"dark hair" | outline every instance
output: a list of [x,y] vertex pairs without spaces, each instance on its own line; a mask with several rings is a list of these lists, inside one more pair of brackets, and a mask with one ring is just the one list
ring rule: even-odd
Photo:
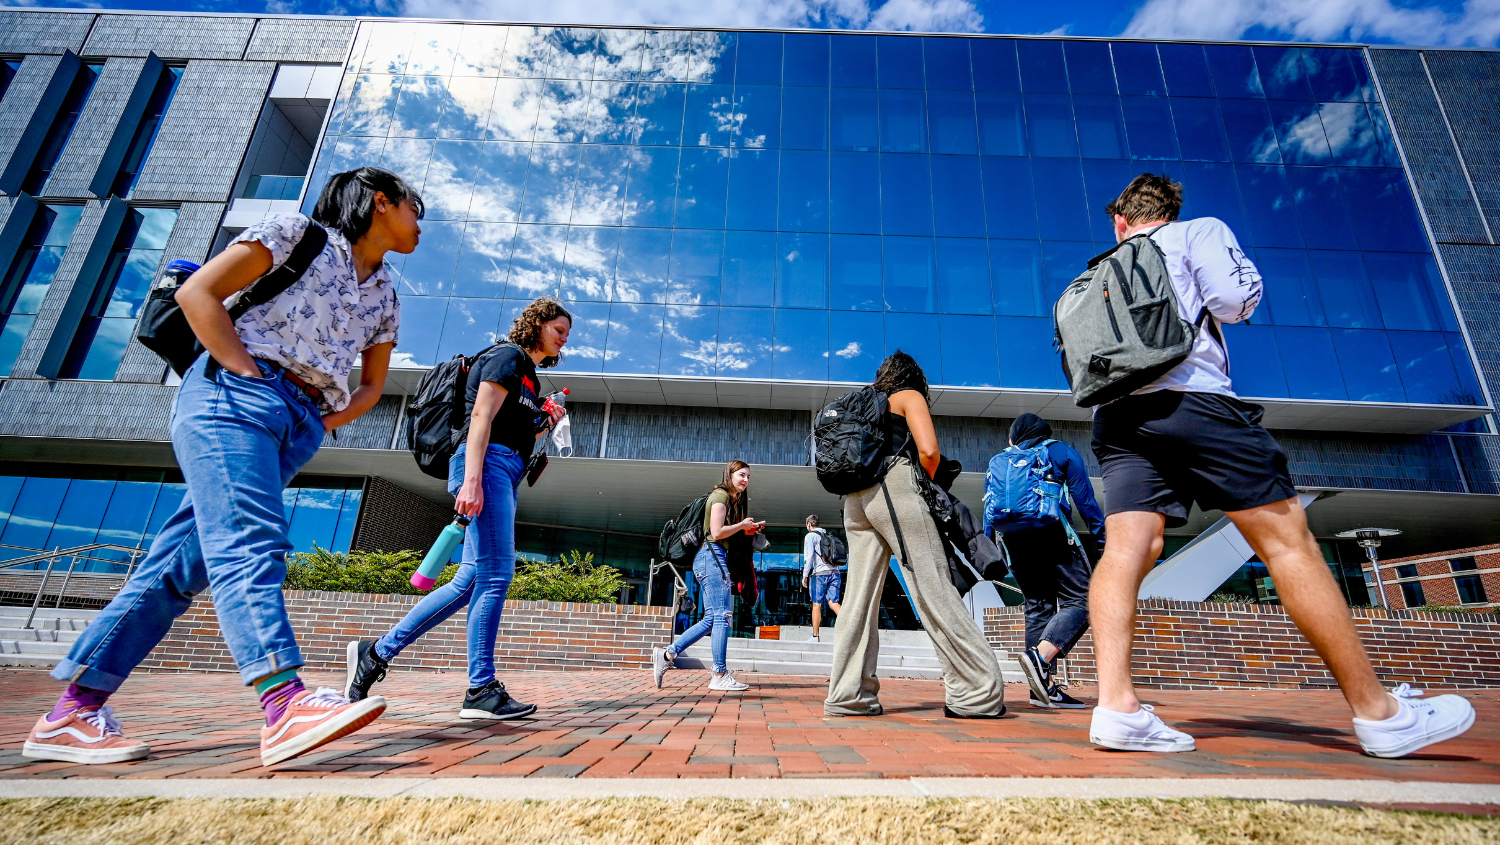
[[[529,352],[537,349],[540,345],[541,329],[544,324],[561,317],[567,318],[572,324],[572,315],[553,297],[541,297],[530,303],[514,321],[507,339]],[[547,356],[539,363],[539,367],[546,368],[555,366],[560,360],[560,356]]]
[[819,527],[820,523],[818,515],[814,514],[807,516],[805,524],[814,528]]
[[1183,189],[1181,184],[1172,180],[1169,176],[1144,173],[1132,180],[1120,195],[1106,206],[1106,213],[1110,215],[1123,215],[1130,224],[1161,220],[1172,221],[1178,219],[1183,202]]
[[422,198],[396,174],[378,168],[363,167],[353,170],[334,174],[323,188],[312,215],[313,220],[327,227],[337,229],[352,245],[369,231],[375,211],[375,192],[381,192],[393,204],[408,200],[414,205],[419,219],[425,215]]
[[917,390],[930,402],[927,379],[919,364],[909,355],[898,349],[886,358],[878,368],[873,386],[879,391],[888,395],[905,390]]

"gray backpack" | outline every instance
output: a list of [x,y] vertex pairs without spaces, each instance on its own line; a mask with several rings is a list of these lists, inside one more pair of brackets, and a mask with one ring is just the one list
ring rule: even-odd
[[[1093,407],[1124,396],[1152,382],[1185,360],[1193,347],[1197,334],[1207,317],[1206,307],[1193,323],[1181,318],[1178,302],[1162,252],[1149,236],[1155,229],[1132,236],[1112,250],[1090,260],[1087,270],[1073,281],[1054,304],[1055,342],[1061,355],[1064,372],[1078,407]],[[1217,326],[1209,321],[1210,329],[1217,337]]]

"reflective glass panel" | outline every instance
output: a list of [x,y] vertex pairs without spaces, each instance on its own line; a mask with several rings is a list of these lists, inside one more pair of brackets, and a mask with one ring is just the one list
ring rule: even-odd
[[685,149],[681,159],[675,223],[679,228],[723,228],[726,215],[728,180],[731,161],[727,150],[711,149]]
[[1137,174],[1139,167],[1128,161],[1108,159],[1086,159],[1082,162],[1087,201],[1087,210],[1092,238],[1101,244],[1114,245],[1113,221],[1104,208],[1118,196]]
[[669,264],[673,231],[666,229],[645,229],[625,228],[621,233],[615,285],[612,297],[616,302],[631,302],[642,303],[667,301]]
[[830,238],[830,308],[837,310],[882,310],[882,239],[874,236],[852,235],[836,235]]
[[1180,157],[1168,99],[1161,97],[1124,97],[1123,102],[1132,159],[1176,160]]
[[606,344],[609,326],[610,304],[599,302],[572,302],[567,307],[573,319],[568,343],[563,352],[563,357],[559,367],[565,371],[587,373],[597,373],[601,371],[606,357]]
[[1302,231],[1308,247],[1319,249],[1355,249],[1358,245],[1344,201],[1336,171],[1330,168],[1287,167],[1288,182],[1295,200]]
[[692,38],[692,58],[689,70],[689,80],[695,82],[731,84],[735,82],[739,35],[732,32],[695,32]]
[[999,357],[1000,384],[1005,387],[1032,389],[1066,389],[1058,355],[1050,347],[1055,328],[1050,317],[994,317]]
[[492,299],[468,299],[453,297],[448,300],[448,308],[436,357],[440,361],[449,359],[458,354],[470,355],[493,344],[497,338],[504,301]]
[[1253,322],[1283,325],[1327,326],[1319,290],[1306,250],[1260,248],[1254,254],[1255,264],[1265,282],[1263,298],[1253,317]]
[[717,305],[721,286],[724,232],[717,230],[677,230],[674,234],[671,253],[667,302],[696,305]]
[[1040,316],[1050,312],[1050,303],[1046,298],[1040,243],[1034,240],[993,240],[989,242],[994,312],[1000,315],[1023,316]]
[[831,157],[831,232],[847,233],[879,234],[881,230],[880,209],[880,172],[879,155],[872,153],[834,152]]
[[681,142],[686,90],[687,86],[678,84],[642,84],[636,87],[636,117],[640,127],[638,142],[647,145],[675,145]]
[[919,155],[883,154],[881,158],[881,193],[883,232],[888,235],[932,235],[933,229],[932,198],[928,157]]
[[[721,317],[726,329],[734,324],[731,314],[742,309],[722,309],[692,306],[668,306],[664,313],[660,367],[659,372],[664,375],[714,376],[720,355],[719,324]],[[739,357],[737,362],[743,367],[747,349],[737,348],[738,357],[725,348],[725,358]],[[769,311],[765,309],[743,309],[749,311]]]
[[872,89],[834,88],[831,92],[831,147],[836,150],[873,151],[879,149],[878,93]]
[[1197,161],[1230,161],[1230,156],[1223,121],[1219,111],[1218,100],[1202,98],[1174,98],[1170,102],[1173,120],[1179,143],[1180,152],[1183,159]]
[[1204,49],[1217,95],[1221,98],[1265,97],[1251,48],[1247,46],[1231,45],[1206,45]]
[[988,315],[992,312],[989,259],[986,241],[977,239],[937,238],[936,245],[937,282],[939,311],[945,314],[977,314]]
[[1303,398],[1335,400],[1349,399],[1329,329],[1277,326],[1274,330],[1278,347],[1286,364],[1283,369],[1291,395]]
[[1220,99],[1219,104],[1233,160],[1237,162],[1258,163],[1281,163],[1282,157],[1266,102],[1259,100],[1248,100]]
[[827,86],[829,82],[829,36],[821,34],[787,34],[784,41],[783,84],[789,86]]
[[1004,92],[977,92],[976,99],[981,152],[988,155],[1022,156],[1028,152],[1025,115],[1020,94]]
[[1110,45],[1104,42],[1064,41],[1068,77],[1073,94],[1116,94],[1117,90],[1110,54]]
[[1384,154],[1384,146],[1367,111],[1364,103],[1324,103],[1318,106],[1322,124],[1330,147],[1331,163],[1349,166],[1400,166],[1399,160],[1387,161]]
[[1233,362],[1232,379],[1234,389],[1239,396],[1259,398],[1283,398],[1289,396],[1286,376],[1283,371],[1282,357],[1276,343],[1276,329],[1268,325],[1226,324],[1221,327]]
[[781,156],[778,228],[787,231],[809,231],[826,232],[828,228],[828,190],[829,184],[828,153],[785,150]]
[[[1182,172],[1181,179],[1184,189],[1184,218],[1189,219],[1196,217],[1214,217],[1226,223],[1233,232],[1248,233],[1249,228],[1233,167],[1227,164],[1203,164],[1191,162],[1184,162],[1176,166]],[[1242,238],[1248,238],[1248,234],[1242,234]]]
[[1303,57],[1310,51],[1305,48],[1272,46],[1254,47],[1255,58],[1267,98],[1283,100],[1312,100],[1313,96],[1308,81],[1308,66]]
[[1430,404],[1476,404],[1477,394],[1460,383],[1448,350],[1448,344],[1441,334],[1432,332],[1397,331],[1386,333],[1371,333],[1389,342],[1404,391],[1405,401]]
[[575,225],[569,229],[563,269],[559,285],[559,295],[565,301],[609,301],[618,252],[620,229],[612,227],[588,227]]
[[1045,188],[1036,192],[1039,230],[1041,237],[1048,240],[1086,240],[1090,238],[1087,209],[1080,163],[1078,159],[1056,159],[1036,158],[1031,161],[1034,183]]
[[1429,268],[1430,259],[1425,256],[1407,253],[1383,253],[1369,252],[1364,255],[1364,261],[1382,315],[1384,328],[1436,331],[1456,328],[1445,289],[1434,267]]
[[952,385],[998,387],[999,380],[993,318],[986,316],[967,316],[955,314],[942,314],[940,321],[941,331],[942,383]]
[[796,309],[776,309],[774,321],[773,378],[799,380],[822,381],[829,378],[829,312],[820,310]]
[[726,118],[732,130],[731,141],[732,145],[755,149],[776,148],[781,146],[781,88],[772,86],[748,85],[740,84],[734,88],[734,107]]
[[576,225],[619,225],[623,215],[630,159],[630,149],[622,146],[583,146],[576,151],[578,163],[571,222]]
[[742,305],[769,306],[773,304],[776,257],[776,235],[771,232],[730,231],[725,233],[723,275],[723,283],[720,301],[726,305]]
[[1031,154],[1035,156],[1052,157],[1077,157],[1079,152],[1070,98],[1064,95],[1046,94],[1026,94],[1025,99],[1025,109]]
[[838,311],[828,312],[828,360],[829,380],[839,382],[872,382],[877,366],[885,357],[883,313],[875,312]]
[[923,39],[906,36],[887,35],[877,37],[878,83],[881,88],[898,88],[921,89],[926,86],[923,70]]
[[642,373],[656,373],[659,367],[662,343],[662,328],[665,306],[614,302],[610,307],[603,372]]
[[766,190],[766,186],[778,184],[779,154],[773,150],[736,150],[730,157],[726,226],[731,228],[772,230],[776,228],[777,214],[777,197],[774,192]]
[[1160,97],[1167,94],[1157,52],[1157,46],[1153,44],[1130,42],[1121,42],[1111,44],[1121,94]]
[[782,90],[782,121],[781,146],[788,149],[822,150],[828,148],[829,128],[829,88],[805,88],[787,87]]
[[976,91],[1017,92],[1021,90],[1016,41],[1005,39],[975,39],[970,44]]
[[512,255],[511,268],[507,289],[507,299],[529,299],[545,295],[555,295],[563,268],[567,242],[567,227],[559,225],[540,225],[522,224],[517,227],[517,235]]
[[1028,93],[1068,93],[1069,89],[1062,46],[1061,42],[1049,40],[1020,40],[1016,44],[1019,59],[1021,88]]
[[735,80],[737,85],[780,85],[782,81],[782,49],[783,35],[779,33],[745,32],[739,34],[737,57],[738,67]]
[[927,152],[927,125],[926,102],[924,91],[897,89],[893,90],[881,90],[879,98],[879,117],[880,149],[884,152]]
[[694,84],[687,87],[683,137],[683,146],[710,146],[723,147],[730,146],[739,121],[734,96],[734,86],[725,84]]
[[530,145],[510,142],[490,142],[481,145],[474,174],[474,187],[468,215],[469,220],[488,221],[513,221],[518,218],[529,163]]
[[678,177],[679,149],[667,147],[635,147],[630,150],[631,161],[626,198],[624,204],[624,221],[626,226],[668,226],[672,224]]
[[1158,51],[1167,89],[1172,97],[1211,97],[1215,95],[1212,80],[1202,46],[1195,44],[1159,44]]
[[[720,315],[717,375],[721,377],[746,378],[766,378],[772,376],[774,355],[773,332],[775,312],[767,308],[721,308]],[[777,310],[783,314],[786,308]]]
[[831,55],[832,85],[836,87],[863,88],[873,88],[876,84],[876,72],[877,58],[876,53],[877,37],[862,35],[832,35],[831,40]]
[[942,154],[973,154],[978,152],[978,137],[973,93],[966,91],[953,91],[936,90],[928,92],[928,118],[932,152]]
[[1428,251],[1425,240],[1407,184],[1401,171],[1376,168],[1338,168],[1339,180],[1344,191],[1346,203],[1361,249],[1372,250]]
[[1379,309],[1363,263],[1358,253],[1315,250],[1308,252],[1329,326],[1349,328],[1380,328],[1382,323]]
[[988,234],[992,238],[1038,238],[1038,232],[1035,191],[1033,187],[1031,167],[1028,159],[1016,157],[994,157],[986,156],[981,158],[981,168],[984,186],[985,209]]
[[887,236],[884,240],[883,267],[885,308],[891,311],[936,312],[936,271],[933,238],[893,237]]
[[1250,233],[1249,243],[1258,246],[1300,247],[1303,243],[1292,197],[1284,168],[1271,166],[1241,165],[1235,168],[1248,217]]
[[1331,155],[1320,117],[1318,103],[1273,101],[1269,105],[1284,161],[1289,164],[1324,165],[1330,163]]
[[935,156],[930,159],[933,196],[938,199],[934,204],[934,227],[937,235],[952,237],[984,237],[986,233],[984,203],[979,156]]
[[1125,127],[1120,110],[1120,98],[1112,96],[1074,96],[1073,102],[1081,154],[1084,158],[1127,158]]
[[925,65],[926,84],[929,91],[940,90],[968,90],[973,87],[968,40],[960,38],[927,37],[922,39]]
[[1333,330],[1334,341],[1349,398],[1354,401],[1391,402],[1405,401],[1406,397],[1386,332],[1352,329]]
[[783,233],[778,235],[776,274],[776,306],[783,307],[828,308],[828,235]]

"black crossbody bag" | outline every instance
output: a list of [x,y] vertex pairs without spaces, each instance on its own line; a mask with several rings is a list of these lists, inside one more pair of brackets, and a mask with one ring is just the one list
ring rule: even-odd
[[[198,340],[175,298],[180,286],[171,276],[164,278],[151,292],[143,307],[136,334],[142,344],[165,360],[180,378],[205,349]],[[327,231],[317,223],[309,222],[309,226],[284,263],[255,281],[228,310],[231,322],[236,322],[252,309],[265,304],[286,290],[305,274],[312,262],[323,250],[327,242]]]

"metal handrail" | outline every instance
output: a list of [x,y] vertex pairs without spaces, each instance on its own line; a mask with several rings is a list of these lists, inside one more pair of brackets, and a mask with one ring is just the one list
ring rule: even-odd
[[[95,543],[64,549],[56,548],[50,552],[43,552],[7,561],[0,562],[0,570],[45,561],[47,564],[23,629],[30,629],[54,569],[59,561],[65,558],[69,559],[68,568],[53,608],[60,608],[67,588],[79,560],[101,562],[126,566],[122,579],[122,586],[133,574],[140,559],[148,550],[105,543]],[[98,550],[109,550],[123,552],[130,556],[129,563],[87,554]],[[0,544],[7,548],[25,548]]]

